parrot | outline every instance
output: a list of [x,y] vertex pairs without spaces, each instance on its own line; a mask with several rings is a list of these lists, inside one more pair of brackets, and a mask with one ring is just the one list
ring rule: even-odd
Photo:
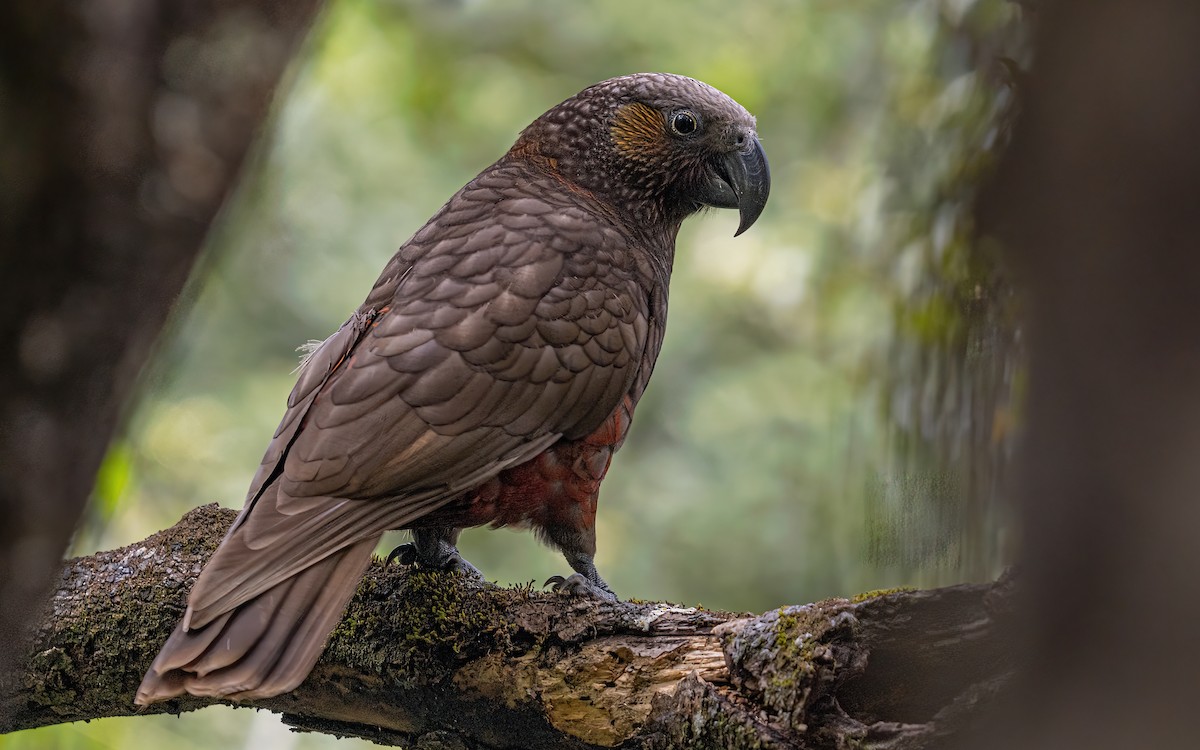
[[408,530],[412,540],[391,553],[403,564],[482,576],[456,549],[460,530],[479,526],[531,528],[541,541],[560,551],[574,573],[547,582],[562,593],[617,599],[595,567],[597,494],[615,453],[623,444],[663,343],[676,238],[684,219],[706,208],[738,210],[737,237],[757,221],[768,200],[771,173],[751,114],[726,94],[696,79],[665,73],[639,73],[597,82],[548,110],[522,131],[508,152],[455,193],[390,259],[363,302],[342,326],[305,357],[281,421],[251,482],[243,508],[190,590],[185,612],[144,676],[134,700],[143,706],[187,694],[249,701],[295,690],[313,669],[386,531]]

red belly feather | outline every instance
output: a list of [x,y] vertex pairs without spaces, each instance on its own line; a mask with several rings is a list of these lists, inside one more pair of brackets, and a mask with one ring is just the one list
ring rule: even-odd
[[631,422],[633,409],[632,399],[627,395],[610,416],[597,430],[580,440],[558,442],[531,460],[503,471],[459,500],[423,519],[420,525],[466,527],[489,524],[493,526],[590,528],[594,526],[599,487],[609,467],[613,455],[623,442]]

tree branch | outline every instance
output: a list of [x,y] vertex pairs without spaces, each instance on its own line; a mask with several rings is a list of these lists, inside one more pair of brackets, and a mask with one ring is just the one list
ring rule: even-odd
[[[1009,585],[966,585],[931,591],[899,591],[783,608],[755,617],[645,602],[606,603],[532,590],[475,586],[454,575],[409,571],[375,562],[311,677],[294,693],[248,704],[280,712],[288,723],[305,730],[364,737],[379,743],[448,748],[727,747],[838,747],[849,741],[875,748],[915,748],[952,735],[1007,681],[1012,655],[1008,637]],[[136,714],[131,698],[143,672],[183,611],[187,592],[235,514],[211,505],[188,513],[177,525],[124,548],[66,562],[22,672],[0,679],[0,733],[70,721]],[[146,712],[183,712],[221,701],[189,698],[159,704]]]

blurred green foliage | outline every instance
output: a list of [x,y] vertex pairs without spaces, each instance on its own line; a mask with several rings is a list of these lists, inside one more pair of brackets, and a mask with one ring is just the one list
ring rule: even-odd
[[[660,70],[690,75],[720,87],[755,113],[775,178],[771,202],[755,229],[734,240],[734,212],[712,212],[689,222],[680,236],[667,341],[648,394],[601,495],[598,566],[620,595],[750,611],[904,584],[926,585],[994,575],[1002,562],[1001,472],[1020,353],[1007,298],[992,264],[970,252],[969,203],[1008,98],[993,61],[1020,41],[1016,6],[1002,0],[860,0],[535,3],[531,0],[333,0],[297,62],[253,165],[210,238],[210,247],[143,387],[140,405],[103,467],[87,522],[76,542],[77,553],[126,544],[173,523],[189,507],[214,501],[237,508],[291,389],[299,344],[331,334],[360,302],[387,258],[458,187],[506,150],[522,127],[550,106],[594,81],[633,71]],[[144,717],[33,731],[0,739],[0,747],[326,747],[331,739],[289,734],[268,714],[211,709],[183,719]],[[527,534],[474,530],[463,535],[463,554],[500,582],[539,581],[567,566]]]

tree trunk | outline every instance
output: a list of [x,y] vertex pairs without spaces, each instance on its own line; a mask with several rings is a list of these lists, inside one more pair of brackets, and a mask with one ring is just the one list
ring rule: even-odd
[[190,0],[181,3],[144,0],[11,0],[0,7],[0,219],[0,519],[0,671],[12,663],[24,620],[39,607],[94,483],[104,452],[138,375],[197,256],[208,227],[231,188],[250,143],[265,116],[269,96],[317,7],[315,0]]
[[1029,672],[1009,713],[1001,715],[982,748],[1111,748],[1196,746],[1194,712],[1200,697],[1200,650],[1195,646],[1200,600],[1195,592],[1200,563],[1200,332],[1200,4],[1192,0],[1061,0],[1040,3],[1034,67],[1024,84],[1023,111],[982,212],[987,227],[1005,239],[1031,300],[1028,326],[1031,357],[1026,440],[1021,455],[1024,562],[1030,605],[1027,612]]
[[[476,585],[456,575],[405,570],[376,561],[310,678],[292,694],[246,704],[281,712],[289,724],[308,730],[363,737],[382,744],[456,748],[746,748],[833,747],[918,748],[958,735],[969,718],[1008,681],[1013,658],[1007,639],[1008,585],[966,585],[931,591],[878,592],[851,600],[836,599],[749,616],[655,603],[603,602],[532,590]],[[144,672],[183,611],[187,592],[236,514],[210,505],[187,514],[178,525],[125,548],[67,561],[24,668],[0,682],[0,733],[57,723],[137,713],[131,699]],[[187,697],[151,707],[148,712],[186,712],[218,701]]]

